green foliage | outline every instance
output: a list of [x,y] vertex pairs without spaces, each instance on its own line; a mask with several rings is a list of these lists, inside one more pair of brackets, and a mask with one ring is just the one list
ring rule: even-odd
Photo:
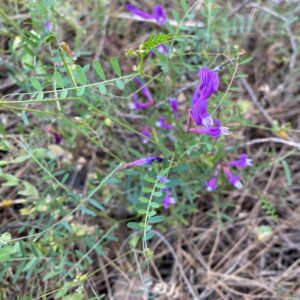
[[164,216],[158,215],[159,211],[158,210],[162,205],[162,199],[164,194],[162,191],[166,188],[166,184],[160,182],[160,178],[164,176],[168,173],[169,168],[161,170],[157,173],[153,173],[147,174],[142,177],[143,185],[141,192],[143,196],[139,196],[137,201],[134,205],[134,207],[137,212],[137,214],[141,216],[140,222],[129,222],[127,225],[129,228],[137,231],[142,233],[143,247],[145,249],[147,249],[147,241],[154,237],[154,234],[151,230],[154,224],[160,223],[164,221]]
[[277,216],[276,210],[273,204],[268,200],[266,196],[261,196],[260,199],[261,208],[263,209],[266,215],[270,216],[275,220],[279,219],[278,218],[278,214]]
[[129,56],[139,56],[139,60],[137,69],[140,75],[142,75],[143,71],[144,61],[145,57],[154,49],[158,46],[162,44],[164,44],[168,42],[173,38],[171,33],[166,34],[162,33],[156,33],[158,34],[153,33],[147,40],[140,45],[138,50],[128,50],[126,55]]

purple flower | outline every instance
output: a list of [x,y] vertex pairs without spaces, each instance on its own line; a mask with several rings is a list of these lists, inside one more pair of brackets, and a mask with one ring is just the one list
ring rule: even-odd
[[156,20],[158,25],[161,26],[165,25],[167,19],[166,14],[162,6],[160,5],[156,5],[153,9],[153,16]]
[[197,102],[201,100],[209,98],[211,95],[217,92],[219,84],[219,80],[218,73],[214,71],[213,71],[207,67],[202,67],[199,72],[198,76],[201,82],[194,94],[192,99],[192,103],[193,105]]
[[133,110],[141,110],[154,105],[154,102],[153,101],[141,102],[138,101],[138,97],[137,94],[134,94],[132,97],[132,101],[133,102],[129,103],[129,108]]
[[164,44],[159,44],[161,45],[157,46],[157,50],[159,53],[166,54],[170,51],[169,50]]
[[210,192],[216,189],[217,187],[217,178],[214,177],[210,179],[206,184],[206,188],[208,192]]
[[240,168],[244,168],[248,166],[252,166],[252,159],[248,159],[247,154],[241,154],[239,160],[231,161],[227,163],[227,166],[235,166]]
[[153,15],[142,11],[136,7],[130,4],[127,4],[125,7],[127,10],[140,17],[144,19],[153,19]]
[[229,129],[228,127],[221,127],[221,123],[220,120],[216,119],[215,121],[216,125],[214,127],[206,128],[197,127],[195,128],[191,128],[190,127],[189,132],[201,134],[206,134],[211,136],[215,139],[216,139],[221,135],[228,135],[230,134]]
[[161,163],[163,160],[163,158],[156,156],[151,156],[149,157],[145,157],[141,159],[133,161],[134,162],[125,163],[123,166],[123,168],[127,169],[130,168],[141,166],[149,164],[151,164],[156,161],[159,163]]
[[62,136],[60,135],[61,134],[55,131],[50,132],[53,134],[54,138],[55,144],[59,145],[60,144],[62,140]]
[[219,84],[219,80],[218,73],[211,70],[207,67],[200,68],[198,75],[200,80],[200,84],[194,93],[192,99],[192,103],[191,116],[197,125],[203,125],[207,127],[211,127],[213,125],[213,121],[208,112],[208,98],[213,94],[217,92]]
[[149,90],[143,81],[141,80],[137,77],[133,78],[134,82],[138,83],[138,84],[140,87],[140,89],[144,95],[149,101],[153,101],[152,95],[151,94]]
[[197,125],[202,125],[206,127],[212,127],[213,125],[213,119],[209,116],[208,109],[208,99],[203,99],[203,100],[196,102],[193,106],[190,113],[192,118]]
[[163,26],[166,22],[166,14],[162,6],[160,5],[155,6],[153,9],[152,14],[145,12],[130,4],[128,4],[124,7],[128,10],[134,14],[142,18],[143,19],[155,19],[156,21],[159,26]]
[[178,102],[176,98],[170,98],[169,101],[170,106],[175,117],[177,117],[178,113]]
[[230,171],[228,168],[224,167],[223,166],[223,170],[227,178],[229,183],[239,190],[243,188],[243,186],[240,180],[241,175],[234,176]]
[[154,105],[154,102],[151,94],[145,83],[138,78],[134,78],[134,82],[138,83],[140,87],[140,89],[142,93],[148,100],[147,102],[139,102],[138,97],[139,96],[135,93],[133,94],[131,103],[129,103],[129,107],[130,109],[141,110]]
[[168,178],[164,176],[160,176],[159,179],[160,183],[165,183],[169,182]]
[[144,136],[142,140],[143,143],[146,144],[148,143],[152,135],[151,134],[148,128],[144,128],[141,132],[143,135]]
[[175,198],[173,197],[171,197],[171,193],[169,189],[167,187],[165,190],[164,188],[165,195],[164,199],[162,201],[165,210],[169,209],[170,205],[175,204],[176,202]]
[[50,32],[52,28],[51,24],[49,19],[46,19],[44,25],[45,30],[48,32]]
[[162,117],[161,115],[159,121],[156,122],[156,126],[162,128],[167,129],[171,130],[169,129],[174,129],[175,127],[174,125],[168,124],[165,122],[165,116],[162,115]]

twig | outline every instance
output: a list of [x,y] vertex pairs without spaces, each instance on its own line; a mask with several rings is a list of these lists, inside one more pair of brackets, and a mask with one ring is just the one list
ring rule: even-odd
[[251,99],[254,104],[263,115],[270,124],[273,125],[273,121],[269,114],[266,111],[259,102],[257,97],[255,93],[252,88],[248,82],[245,78],[241,78],[240,80],[244,87],[247,91]]
[[175,262],[179,269],[181,275],[186,284],[189,291],[194,300],[196,300],[200,298],[197,296],[195,291],[191,285],[185,273],[181,264],[180,264],[176,253],[172,246],[166,238],[159,232],[155,230],[152,230],[157,237],[163,242],[164,242],[167,247],[172,254],[175,260]]
[[294,142],[295,141],[290,141],[279,138],[273,137],[269,137],[271,138],[262,138],[256,139],[249,141],[242,145],[238,146],[239,147],[248,146],[261,143],[267,143],[271,142],[284,144],[289,146],[294,147],[300,150],[300,143]]
[[280,20],[284,23],[284,26],[289,37],[290,42],[293,53],[290,60],[289,68],[291,69],[295,66],[297,55],[297,45],[296,40],[293,36],[293,34],[291,30],[289,20],[283,16],[279,14],[275,11],[267,7],[254,3],[250,3],[247,7],[252,8],[256,8],[262,10],[276,18]]
[[237,13],[241,10],[247,5],[250,4],[248,3],[252,1],[250,0],[246,0],[239,5],[229,14],[227,18],[229,19],[231,18]]

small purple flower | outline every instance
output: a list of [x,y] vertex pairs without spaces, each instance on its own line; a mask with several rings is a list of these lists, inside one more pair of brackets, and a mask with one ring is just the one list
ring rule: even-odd
[[151,94],[149,90],[143,81],[141,80],[137,77],[136,76],[133,80],[140,86],[140,89],[145,97],[150,101],[153,101],[153,99]]
[[165,183],[169,182],[168,178],[164,176],[160,176],[159,179],[160,183]]
[[48,32],[50,32],[52,28],[51,24],[49,19],[46,19],[44,25],[45,30]]
[[247,154],[241,154],[239,160],[231,161],[227,163],[227,166],[235,166],[240,168],[244,168],[248,166],[252,166],[252,159],[248,159]]
[[214,177],[210,179],[206,184],[206,188],[208,192],[210,192],[216,189],[217,187],[217,178]]
[[217,92],[219,84],[219,80],[218,73],[211,70],[207,67],[200,68],[198,75],[200,80],[200,84],[194,93],[192,99],[192,103],[191,116],[197,125],[203,125],[207,127],[211,127],[213,122],[212,118],[209,116],[208,107],[208,98],[213,94]]
[[150,106],[153,106],[154,104],[154,102],[153,101],[141,102],[138,101],[138,97],[137,94],[134,94],[132,97],[132,101],[133,102],[129,103],[129,108],[133,110],[142,110]]
[[142,11],[136,7],[130,4],[127,4],[125,7],[127,10],[140,17],[144,19],[153,19],[153,15]]
[[243,186],[240,180],[241,175],[234,176],[230,171],[228,168],[224,167],[223,166],[223,170],[227,178],[229,183],[239,190],[243,188]]
[[178,115],[178,102],[176,98],[170,98],[169,101],[170,106],[175,117],[179,116]]
[[134,82],[138,83],[140,87],[140,89],[142,93],[148,100],[147,102],[139,102],[139,99],[137,94],[135,93],[133,94],[131,103],[129,103],[129,108],[132,109],[137,110],[141,110],[154,105],[154,101],[151,94],[149,90],[143,81],[142,82],[138,77],[134,78]]
[[214,127],[206,128],[199,128],[201,127],[191,128],[190,127],[189,132],[201,134],[206,134],[211,136],[215,139],[219,138],[219,136],[224,135],[229,135],[230,133],[229,128],[227,127],[221,127],[221,123],[220,120],[216,119],[215,121],[216,125]]
[[55,131],[51,131],[52,135],[53,133],[55,144],[59,145],[60,143],[61,145],[62,138],[61,134]]
[[153,9],[153,14],[152,14],[155,19],[156,19],[158,25],[161,26],[165,25],[167,19],[166,14],[162,6],[160,5],[156,5]]
[[174,129],[175,127],[174,125],[168,124],[165,122],[165,116],[161,115],[159,121],[156,122],[156,126],[162,128],[170,130],[170,129]]
[[153,9],[152,14],[145,12],[130,4],[127,4],[125,7],[127,10],[140,17],[143,19],[155,19],[157,23],[159,26],[163,26],[166,22],[167,16],[166,18],[166,14],[162,6],[160,5],[155,6]]
[[161,163],[163,160],[163,158],[156,156],[151,156],[149,157],[145,157],[141,159],[133,161],[134,162],[125,163],[123,166],[123,168],[127,169],[130,168],[141,166],[149,164],[151,164],[156,161],[159,163]]
[[148,143],[152,135],[151,134],[148,128],[144,128],[141,132],[143,135],[144,136],[142,140],[143,143],[146,144]]
[[165,54],[169,53],[169,49],[163,44],[159,44],[161,45],[157,46],[157,51],[160,53]]
[[176,201],[174,197],[171,197],[171,193],[169,189],[168,188],[164,189],[165,195],[165,196],[162,202],[165,210],[169,209],[170,205],[171,205],[176,203]]

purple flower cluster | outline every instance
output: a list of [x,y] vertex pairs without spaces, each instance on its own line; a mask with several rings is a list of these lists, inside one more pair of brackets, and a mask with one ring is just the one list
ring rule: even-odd
[[[239,190],[243,188],[243,184],[241,182],[241,174],[235,175],[232,172],[228,167],[236,167],[242,169],[249,166],[252,166],[252,159],[248,159],[248,155],[244,153],[240,155],[240,159],[238,160],[231,161],[227,163],[227,167],[223,166],[222,169],[229,183],[233,186]],[[213,177],[206,183],[207,191],[211,192],[217,188],[217,181],[218,171],[216,170]],[[219,165],[218,169],[221,167]]]
[[157,5],[153,8],[152,13],[149,13],[145,12],[130,4],[127,4],[126,7],[127,10],[138,16],[143,19],[156,20],[157,24],[160,26],[161,26],[165,25],[167,18],[166,14],[162,6],[161,5]]
[[192,98],[192,107],[190,111],[190,116],[195,124],[202,127],[189,128],[189,132],[201,134],[206,134],[211,136],[216,139],[221,135],[229,135],[230,133],[228,127],[222,127],[220,120],[216,119],[214,120],[209,114],[208,108],[209,100],[210,96],[217,92],[219,84],[219,80],[218,73],[211,70],[207,67],[204,67],[199,70],[198,76],[200,80],[200,84],[195,91]]

